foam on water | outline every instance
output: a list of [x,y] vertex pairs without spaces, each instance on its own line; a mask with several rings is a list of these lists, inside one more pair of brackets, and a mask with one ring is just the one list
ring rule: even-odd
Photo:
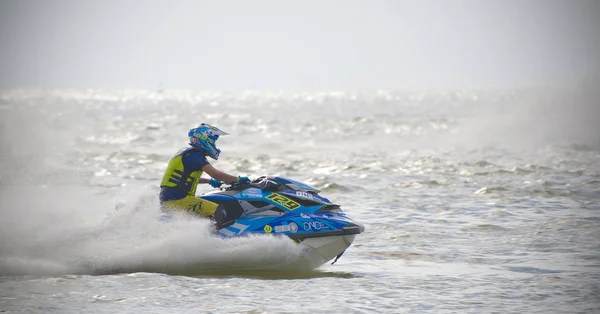
[[[35,199],[24,199],[2,196],[5,218],[0,223],[3,241],[0,245],[0,275],[27,275],[88,274],[147,271],[173,273],[205,273],[222,269],[258,269],[283,267],[299,259],[301,251],[297,245],[289,239],[269,236],[228,239],[219,238],[211,233],[213,229],[209,221],[183,215],[177,215],[167,221],[160,219],[160,212],[152,196],[140,196],[136,193],[131,193],[132,205],[121,205],[118,210],[108,210],[110,202],[103,201],[101,197],[82,194],[76,199],[72,198],[72,191],[48,188],[45,194],[37,190]],[[59,203],[58,199],[70,200]],[[12,196],[19,192],[12,190]]]

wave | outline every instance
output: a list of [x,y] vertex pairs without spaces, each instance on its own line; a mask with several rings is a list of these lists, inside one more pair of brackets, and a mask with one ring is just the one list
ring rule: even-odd
[[[3,241],[0,245],[0,275],[37,275],[100,274],[146,272],[200,274],[214,272],[253,270],[302,270],[301,249],[287,237],[257,236],[229,239],[223,239],[213,235],[213,225],[207,220],[181,215],[168,222],[159,219],[160,213],[152,195],[134,198],[131,205],[125,204],[114,210],[108,211],[109,215],[100,220],[98,213],[104,205],[91,198],[84,197],[77,202],[69,204],[61,204],[58,200],[66,196],[55,190],[49,194],[41,195],[41,199],[31,202],[19,201],[11,203],[9,217],[0,223]],[[92,214],[84,222],[80,221],[82,214]],[[41,203],[47,203],[45,208],[36,207]]]

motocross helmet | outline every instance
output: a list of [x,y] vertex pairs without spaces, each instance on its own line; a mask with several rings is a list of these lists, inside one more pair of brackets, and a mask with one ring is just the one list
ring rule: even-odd
[[220,135],[228,135],[228,133],[221,130],[208,124],[203,123],[196,128],[191,129],[188,133],[188,135],[190,142],[189,144],[193,147],[204,151],[207,155],[216,160],[219,158],[220,150],[216,146],[216,141]]

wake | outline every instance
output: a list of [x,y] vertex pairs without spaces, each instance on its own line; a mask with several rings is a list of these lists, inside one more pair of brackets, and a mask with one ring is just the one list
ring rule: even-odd
[[[202,274],[230,272],[245,270],[301,270],[300,263],[301,249],[287,237],[257,236],[229,239],[223,239],[213,235],[213,225],[207,220],[177,214],[167,221],[160,219],[161,214],[155,203],[154,195],[136,196],[132,205],[123,205],[112,211],[95,223],[81,222],[81,212],[99,211],[94,205],[83,209],[65,204],[45,207],[43,211],[27,202],[13,203],[8,209],[11,213],[0,224],[3,240],[0,246],[0,275],[92,275],[121,273],[150,272],[173,274]],[[50,193],[56,202],[60,196]]]

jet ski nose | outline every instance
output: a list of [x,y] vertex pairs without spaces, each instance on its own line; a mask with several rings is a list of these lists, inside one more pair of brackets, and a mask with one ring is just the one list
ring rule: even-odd
[[363,224],[358,224],[358,225],[360,229],[360,233],[364,232],[365,228]]
[[355,222],[351,222],[346,226],[342,228],[344,234],[359,234],[365,231],[364,225]]

